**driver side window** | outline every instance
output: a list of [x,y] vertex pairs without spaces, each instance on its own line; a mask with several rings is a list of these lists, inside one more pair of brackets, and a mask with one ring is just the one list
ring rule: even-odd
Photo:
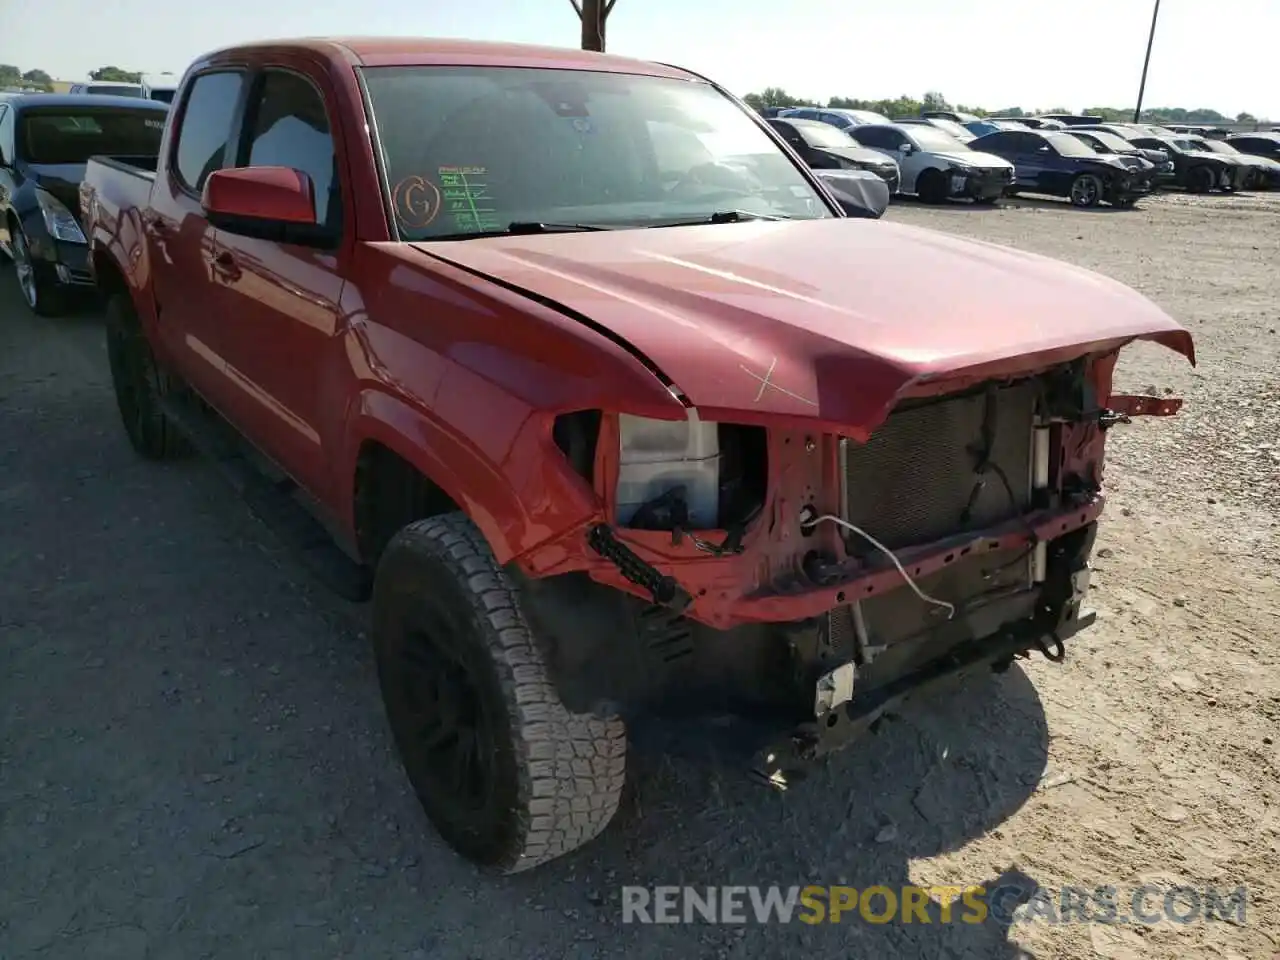
[[319,226],[335,226],[341,217],[341,203],[334,145],[323,99],[317,88],[300,75],[280,70],[266,70],[260,79],[250,103],[250,138],[246,166],[280,166],[292,168],[307,174],[313,184],[316,219]]

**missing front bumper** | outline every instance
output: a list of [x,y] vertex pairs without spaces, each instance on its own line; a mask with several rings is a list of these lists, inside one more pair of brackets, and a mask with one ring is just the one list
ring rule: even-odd
[[[1054,663],[1063,660],[1065,642],[1092,625],[1097,614],[1081,611],[1049,633],[1038,619],[1011,626],[994,636],[968,640],[900,677],[861,693],[857,693],[828,711],[815,723],[803,725],[758,751],[751,763],[751,776],[779,789],[785,789],[821,758],[852,743],[888,709],[950,677],[984,666],[1002,672],[1016,659],[1038,650]],[[1087,572],[1083,583],[1072,584],[1078,589],[1087,590]],[[854,684],[854,672],[848,672],[847,683]]]

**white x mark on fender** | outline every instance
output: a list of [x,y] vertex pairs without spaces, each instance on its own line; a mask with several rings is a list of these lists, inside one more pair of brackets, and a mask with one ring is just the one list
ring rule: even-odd
[[766,373],[763,377],[745,366],[740,364],[741,369],[749,375],[760,382],[760,387],[753,402],[759,402],[767,388],[771,388],[787,396],[811,406],[819,406],[816,402],[786,389],[772,382],[771,378],[775,370],[778,358],[774,356]]

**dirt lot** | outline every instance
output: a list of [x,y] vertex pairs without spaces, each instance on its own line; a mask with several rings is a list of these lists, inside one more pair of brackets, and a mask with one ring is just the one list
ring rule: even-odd
[[[514,880],[487,880],[460,863],[432,836],[404,784],[385,731],[363,628],[364,613],[321,593],[199,462],[162,468],[138,462],[128,449],[112,406],[98,318],[38,322],[21,311],[11,276],[0,279],[0,623],[5,657],[0,682],[0,959],[392,958],[821,957],[1180,957],[1265,958],[1280,950],[1280,579],[1280,199],[1168,196],[1129,213],[1078,212],[1057,204],[1018,204],[1000,210],[895,208],[890,217],[1061,257],[1110,274],[1150,295],[1195,332],[1202,364],[1194,371],[1158,349],[1134,348],[1122,366],[1122,386],[1185,395],[1184,415],[1115,429],[1109,471],[1111,499],[1094,580],[1101,621],[1060,667],[1038,660],[913,708],[797,790],[779,796],[748,784],[709,747],[686,758],[636,751],[631,795],[613,829],[581,854]],[[1124,892],[1144,883],[1250,889],[1246,923],[1004,924],[641,927],[620,924],[621,884],[996,884],[1118,886]]]

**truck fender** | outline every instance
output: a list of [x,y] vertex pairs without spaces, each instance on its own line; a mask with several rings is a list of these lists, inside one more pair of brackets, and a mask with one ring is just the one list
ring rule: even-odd
[[89,237],[91,267],[97,287],[106,297],[118,292],[128,292],[140,322],[152,344],[158,343],[155,337],[157,320],[152,299],[147,294],[150,277],[150,264],[146,248],[145,237],[135,211],[129,211],[122,219],[121,229],[110,235],[96,227]]
[[[455,435],[424,411],[387,392],[371,389],[362,391],[353,404],[346,428],[344,470],[338,484],[342,504],[354,505],[357,461],[363,444],[371,440],[384,446],[412,465],[450,497],[481,531],[500,565],[504,564],[550,534],[543,524],[534,524],[502,469],[481,455],[466,439]],[[348,522],[354,530],[354,518],[348,515]]]

